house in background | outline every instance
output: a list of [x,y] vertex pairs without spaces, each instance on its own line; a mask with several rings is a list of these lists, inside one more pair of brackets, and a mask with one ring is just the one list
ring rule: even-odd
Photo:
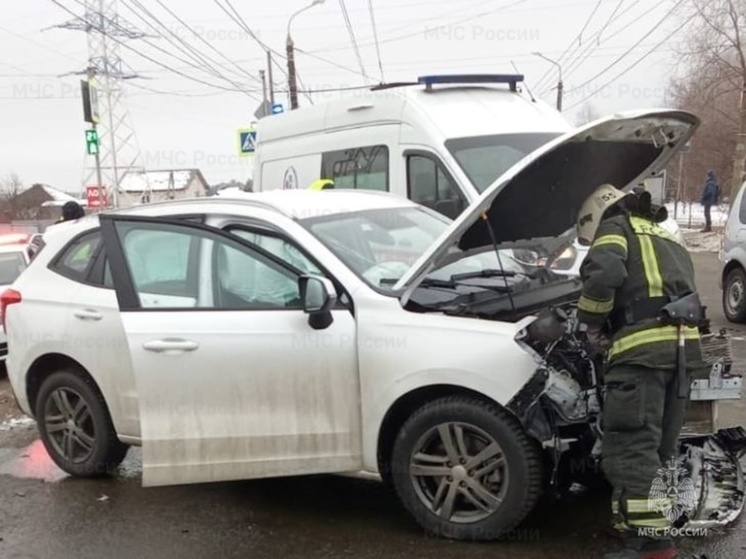
[[37,183],[26,189],[18,192],[7,193],[0,206],[0,220],[6,223],[15,220],[32,220],[55,221],[60,217],[62,205],[69,201],[74,201],[85,207],[86,201],[48,185]]
[[141,204],[197,197],[208,196],[209,186],[199,169],[174,169],[172,170],[138,171],[127,171],[120,181],[117,205],[123,207]]

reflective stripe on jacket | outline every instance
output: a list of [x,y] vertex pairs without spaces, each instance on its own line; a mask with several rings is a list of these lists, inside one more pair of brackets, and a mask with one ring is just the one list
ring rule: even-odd
[[[593,325],[606,325],[610,315],[624,312],[625,307],[637,300],[664,297],[678,297],[696,291],[693,265],[686,247],[682,246],[676,237],[655,222],[635,216],[619,215],[603,220],[581,269],[583,288],[578,305],[578,317],[581,322]],[[662,325],[655,317],[627,325],[612,333],[612,345],[608,354],[609,360],[645,366],[662,367],[675,366],[678,335],[676,327]],[[689,327],[684,334],[687,340],[687,361],[691,368],[701,366],[701,355],[698,329]]]

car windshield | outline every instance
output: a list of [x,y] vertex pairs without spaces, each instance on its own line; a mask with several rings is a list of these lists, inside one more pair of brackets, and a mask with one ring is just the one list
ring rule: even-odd
[[14,282],[25,268],[25,261],[23,255],[20,251],[0,253],[0,285],[8,285]]
[[[404,207],[381,210],[368,210],[306,219],[301,222],[352,270],[374,288],[383,292],[392,292],[392,287],[427,249],[444,233],[451,223],[447,218],[423,208]],[[429,281],[446,282],[460,279],[461,275],[489,277],[499,275],[502,268],[509,274],[523,274],[525,269],[510,257],[511,251],[503,250],[504,258],[499,263],[494,251],[461,259],[431,273],[428,277]]]
[[548,142],[561,135],[560,133],[523,133],[515,134],[490,135],[449,139],[444,143],[478,191],[482,192],[507,170],[524,157]]

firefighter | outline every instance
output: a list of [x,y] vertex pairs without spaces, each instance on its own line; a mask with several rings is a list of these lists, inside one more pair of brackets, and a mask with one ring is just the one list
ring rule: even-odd
[[329,179],[320,179],[315,181],[309,186],[309,190],[315,190],[334,189],[334,182]]
[[578,306],[578,321],[585,325],[591,346],[605,353],[604,384],[602,468],[613,487],[612,504],[613,528],[622,538],[625,549],[605,555],[606,559],[671,559],[677,555],[670,531],[675,521],[676,504],[654,493],[665,470],[678,453],[678,439],[683,423],[688,398],[691,374],[702,371],[703,366],[698,328],[691,323],[674,325],[663,317],[677,315],[678,305],[694,305],[697,317],[703,312],[696,291],[693,266],[688,250],[659,224],[667,218],[665,208],[652,206],[649,193],[638,190],[633,194],[627,194],[608,184],[599,187],[582,205],[578,218],[578,236],[580,243],[591,247],[581,269],[583,287]]

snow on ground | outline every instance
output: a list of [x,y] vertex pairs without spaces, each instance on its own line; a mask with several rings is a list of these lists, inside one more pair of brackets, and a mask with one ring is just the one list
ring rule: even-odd
[[34,424],[35,420],[33,418],[26,416],[21,417],[13,417],[1,423],[0,424],[0,431],[8,431],[18,427],[23,427]]
[[183,190],[187,188],[192,177],[192,170],[179,170],[169,171],[165,171],[133,172],[126,173],[120,182],[120,189],[126,192],[145,192],[149,184],[151,191],[165,191],[169,189],[169,182],[173,174],[173,186],[175,190]]
[[[675,218],[680,227],[690,229],[702,228],[705,224],[704,209],[700,203],[679,203],[677,208],[673,203],[667,203],[666,206],[670,218]],[[724,227],[728,216],[728,208],[727,204],[722,204],[711,208],[711,214],[712,224],[714,228],[720,228]]]
[[715,230],[714,232],[705,233],[698,229],[695,230],[682,228],[681,230],[684,236],[688,248],[690,252],[709,252],[716,253],[720,251],[723,236],[722,231]]
[[728,217],[728,204],[722,204],[711,208],[712,232],[706,233],[702,232],[705,222],[703,206],[699,203],[680,203],[677,208],[673,203],[667,203],[666,207],[668,211],[669,218],[674,218],[680,227],[690,251],[695,252],[709,252],[716,253],[720,251],[722,246],[723,231]]

